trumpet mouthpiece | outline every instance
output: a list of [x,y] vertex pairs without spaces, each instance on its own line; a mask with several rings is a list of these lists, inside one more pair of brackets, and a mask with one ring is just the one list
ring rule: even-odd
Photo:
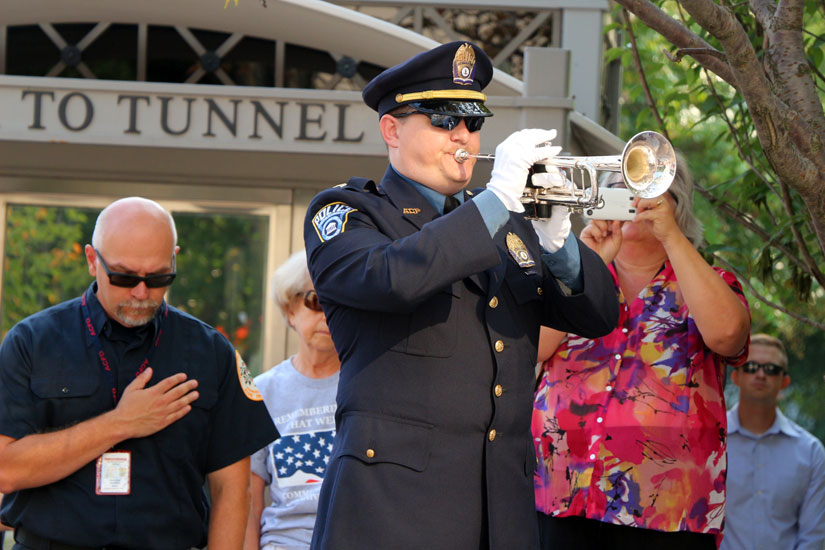
[[465,149],[461,148],[456,151],[454,155],[455,159],[458,163],[462,163],[466,161],[470,156],[470,155]]

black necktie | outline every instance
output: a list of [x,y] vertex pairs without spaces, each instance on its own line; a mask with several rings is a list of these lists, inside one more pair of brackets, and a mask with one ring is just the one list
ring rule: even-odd
[[458,199],[451,195],[445,196],[444,211],[444,215],[450,212],[459,206],[460,206]]

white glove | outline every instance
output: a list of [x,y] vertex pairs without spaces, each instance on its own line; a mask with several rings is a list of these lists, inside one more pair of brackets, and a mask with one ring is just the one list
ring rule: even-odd
[[535,231],[538,235],[541,246],[547,251],[551,253],[558,251],[564,243],[571,230],[570,211],[565,205],[552,205],[551,210],[551,215],[550,219],[531,220]]
[[490,180],[486,187],[496,194],[509,211],[516,212],[523,212],[524,208],[520,200],[526,184],[529,169],[538,162],[551,158],[559,153],[561,148],[557,146],[550,146],[549,142],[556,137],[556,130],[527,129],[514,132],[496,148],[495,161]]
[[547,165],[545,166],[546,172],[537,172],[532,177],[532,183],[535,187],[550,188],[565,188],[570,189],[575,186],[571,181],[567,180],[560,170],[553,166]]

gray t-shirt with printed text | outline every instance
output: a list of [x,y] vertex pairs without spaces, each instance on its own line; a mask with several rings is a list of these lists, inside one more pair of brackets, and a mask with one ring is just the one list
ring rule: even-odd
[[282,437],[251,456],[251,470],[268,484],[272,503],[262,511],[260,547],[271,544],[279,550],[304,550],[309,548],[313,530],[321,485],[332,446],[335,429],[336,392],[339,377],[338,373],[323,379],[309,378],[296,371],[290,358],[255,378],[255,383]]

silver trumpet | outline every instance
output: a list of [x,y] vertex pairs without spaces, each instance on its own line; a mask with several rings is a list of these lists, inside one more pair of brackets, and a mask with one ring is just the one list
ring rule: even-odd
[[[550,218],[551,205],[563,205],[574,211],[580,212],[584,209],[602,208],[605,202],[599,195],[597,171],[621,172],[627,188],[640,198],[652,198],[663,194],[672,183],[676,172],[676,154],[670,142],[661,134],[651,131],[644,131],[633,136],[626,144],[620,156],[557,156],[534,165],[528,177],[528,182],[520,200],[525,208],[525,218],[530,219]],[[539,187],[532,183],[533,173],[547,172],[548,166],[558,169],[567,180],[573,180],[573,171],[580,173],[581,187],[568,186]],[[461,163],[470,158],[494,160],[495,155],[472,154],[460,148],[455,154],[456,161]]]

